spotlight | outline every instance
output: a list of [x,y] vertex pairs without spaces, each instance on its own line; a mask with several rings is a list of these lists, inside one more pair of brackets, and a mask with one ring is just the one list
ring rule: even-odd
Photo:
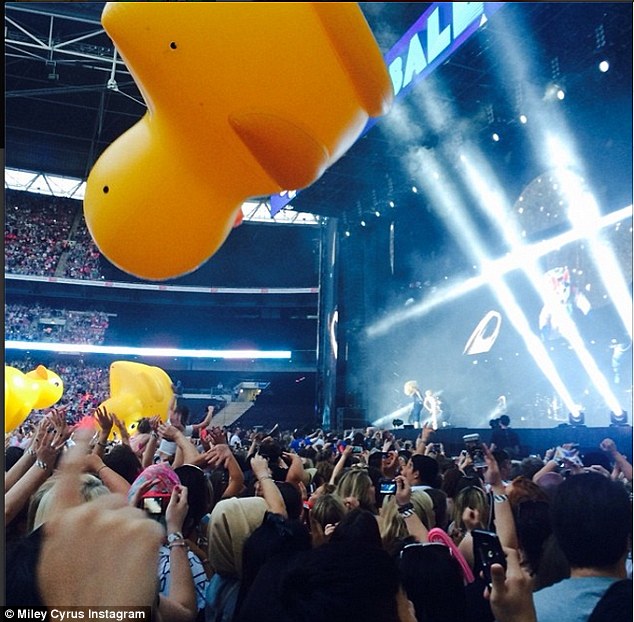
[[413,193],[417,193],[418,191],[418,190],[416,186],[412,186],[412,191]]
[[388,205],[389,205],[390,208],[394,208],[395,206],[395,205],[394,201],[389,201]]
[[609,70],[610,66],[609,62],[606,60],[604,60],[600,62],[598,66],[599,70],[603,73],[607,72]]
[[360,223],[361,226],[364,227],[366,226],[366,224],[365,220],[361,220]]
[[526,124],[528,119],[527,119],[526,115],[522,114],[519,117],[519,119],[520,123],[525,124]]
[[585,426],[585,414],[582,410],[575,413],[569,412],[568,417],[570,425],[575,426]]
[[492,140],[495,142],[499,142],[500,138],[499,134],[497,133],[493,133],[492,136]]
[[547,86],[544,97],[544,100],[548,101],[552,101],[556,99],[560,101],[565,98],[565,91],[559,84],[551,83]]
[[610,411],[610,426],[628,426],[628,415],[626,411],[622,410],[619,414],[616,414],[612,411]]
[[345,237],[350,237],[351,234],[350,231],[346,230],[344,233]]
[[375,215],[377,218],[381,216],[380,212],[379,211],[375,211]]

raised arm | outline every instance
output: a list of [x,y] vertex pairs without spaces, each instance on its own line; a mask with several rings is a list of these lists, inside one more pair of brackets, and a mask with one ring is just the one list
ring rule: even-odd
[[172,464],[173,468],[186,464],[194,463],[198,459],[199,454],[196,448],[183,433],[176,427],[171,425],[161,424],[158,431],[160,436],[167,440],[175,442],[177,447],[176,454]]
[[143,452],[142,461],[142,468],[144,469],[153,464],[153,461],[159,439],[158,431],[158,427],[160,423],[160,418],[158,415],[153,417],[149,420],[151,428],[150,437]]
[[303,464],[299,455],[291,452],[283,452],[283,456],[287,458],[291,461],[286,478],[287,482],[297,485],[302,484],[306,485],[308,483],[309,477],[304,468]]
[[518,552],[513,549],[505,550],[507,565],[506,571],[500,563],[491,565],[492,587],[490,594],[487,589],[486,595],[490,601],[492,611],[497,622],[538,622],[532,597],[533,589],[533,581],[526,571],[521,567]]
[[35,432],[31,438],[29,445],[20,458],[5,475],[5,495],[12,487],[31,467],[35,463],[37,451],[48,428],[51,424],[50,418],[45,415],[40,421],[35,430]]
[[280,491],[273,479],[268,465],[268,461],[263,456],[257,455],[252,458],[250,462],[253,473],[260,485],[263,497],[268,507],[269,511],[281,515],[287,519],[287,513],[284,501]]
[[97,454],[98,456],[103,457],[105,449],[107,445],[108,438],[111,432],[114,422],[112,415],[107,410],[105,407],[97,407],[93,415],[99,424],[100,428],[98,439],[93,448],[93,453]]
[[493,500],[495,511],[495,520],[496,532],[503,547],[517,549],[518,543],[514,519],[512,511],[500,473],[498,464],[487,445],[483,443],[482,446],[487,467],[485,473],[485,481],[490,487],[493,496]]
[[207,410],[205,417],[202,422],[192,425],[193,430],[199,430],[208,427],[211,422],[213,416],[214,410],[214,405],[208,405]]
[[330,484],[335,485],[338,478],[340,474],[343,470],[347,461],[348,457],[352,454],[352,445],[347,445],[344,450],[340,455],[339,459],[335,465],[329,482]]
[[427,422],[424,423],[420,434],[417,438],[415,447],[414,454],[419,454],[424,455],[428,443],[430,438],[434,433],[433,429]]
[[119,434],[121,438],[121,443],[130,446],[130,436],[126,426],[124,422],[120,420],[117,416],[113,414],[112,417],[114,424],[117,428],[119,430]]
[[411,486],[407,480],[402,476],[397,476],[395,479],[397,487],[395,498],[399,515],[403,518],[409,534],[415,538],[419,542],[428,542],[428,530],[414,510],[414,506],[411,502]]
[[185,622],[194,620],[197,613],[196,596],[194,583],[188,556],[188,549],[182,531],[188,508],[188,489],[184,486],[175,486],[165,515],[168,540],[170,567],[170,588],[168,597],[159,597],[158,611],[163,621]]
[[36,454],[36,460],[26,472],[12,487],[5,495],[5,524],[8,525],[28,502],[39,486],[51,476],[59,453],[64,443],[65,439],[60,444],[56,444],[57,433],[52,429],[47,428]]
[[105,486],[112,492],[127,495],[130,485],[128,481],[104,463],[102,458],[93,453],[85,456],[85,470],[99,477]]
[[609,455],[613,463],[623,474],[628,481],[632,483],[633,472],[632,466],[628,461],[626,457],[619,452],[614,441],[609,438],[605,438],[600,444],[600,448]]
[[537,483],[540,478],[545,474],[551,472],[556,471],[558,467],[558,461],[554,458],[556,451],[553,447],[546,452],[545,457],[544,466],[532,476],[532,481]]
[[156,521],[148,520],[144,512],[129,506],[122,495],[104,495],[88,503],[81,503],[80,490],[81,457],[88,451],[88,441],[81,440],[68,452],[76,452],[77,461],[65,460],[61,467],[56,509],[43,528],[45,532],[37,566],[37,587],[44,604],[50,606],[110,606],[151,606],[156,599],[156,571],[160,541],[164,536],[164,530]]
[[228,484],[221,498],[227,498],[240,495],[244,490],[244,474],[233,453],[228,445],[223,444],[213,446],[205,453],[206,459],[210,466],[214,467],[222,465],[227,470],[229,478]]

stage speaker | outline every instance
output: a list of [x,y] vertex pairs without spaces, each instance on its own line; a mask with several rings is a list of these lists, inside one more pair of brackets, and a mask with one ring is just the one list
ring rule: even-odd
[[403,429],[414,429],[414,424],[405,424],[403,427]]
[[365,409],[350,407],[338,407],[336,411],[336,429],[343,430],[353,428],[363,428],[368,425],[367,416]]

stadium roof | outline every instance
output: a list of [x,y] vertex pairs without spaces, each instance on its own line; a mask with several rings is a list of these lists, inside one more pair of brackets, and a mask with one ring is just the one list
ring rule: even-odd
[[[510,23],[518,23],[528,40],[518,41],[518,49],[530,50],[530,57],[518,59],[535,70],[528,78],[539,89],[558,81],[568,92],[564,105],[573,108],[579,123],[575,130],[584,151],[598,180],[621,170],[631,170],[632,11],[631,3],[507,3],[482,29],[438,68],[433,77],[435,92],[433,104],[439,111],[450,106],[461,122],[441,131],[432,128],[420,115],[420,99],[428,96],[429,85],[414,88],[388,117],[403,116],[413,121],[398,134],[386,117],[354,145],[347,154],[292,203],[298,211],[355,218],[384,207],[389,201],[408,200],[412,184],[403,162],[403,153],[414,146],[432,150],[468,136],[481,138],[495,166],[507,167],[509,184],[526,165],[517,115],[521,112],[523,72],[520,67],[510,72],[498,41]],[[72,2],[56,3],[20,2],[5,4],[5,100],[6,166],[84,179],[101,152],[144,114],[145,105],[138,89],[99,23],[103,2]],[[382,51],[386,54],[431,3],[360,3]],[[627,202],[628,189],[617,183],[605,184],[606,199],[619,208]],[[488,137],[500,128],[514,138],[494,145]],[[603,76],[595,67],[602,58],[610,58],[610,71]]]

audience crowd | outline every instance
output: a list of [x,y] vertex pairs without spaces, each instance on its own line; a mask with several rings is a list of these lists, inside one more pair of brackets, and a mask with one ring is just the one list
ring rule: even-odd
[[13,304],[5,304],[5,339],[9,340],[28,341],[90,344],[97,345],[103,344],[109,324],[108,314],[98,311],[84,311],[61,309],[54,309],[36,304],[32,306]]
[[[609,437],[585,455],[572,443],[549,449],[544,455],[520,459],[519,442],[503,416],[492,445],[472,446],[456,455],[447,455],[433,428],[424,426],[415,442],[401,439],[392,431],[374,428],[336,432],[318,429],[310,433],[220,426],[211,405],[198,424],[175,394],[168,411],[126,427],[115,414],[98,406],[108,398],[108,369],[79,362],[56,364],[53,370],[64,379],[64,397],[54,408],[34,412],[21,426],[5,435],[6,597],[8,606],[149,606],[154,620],[182,622],[356,622],[619,622],[632,619],[632,464]],[[101,280],[100,255],[87,230],[79,201],[5,190],[5,273]],[[5,308],[5,339],[102,344],[108,327],[107,314],[7,304]],[[27,358],[6,363],[26,372],[37,366]]]
[[103,278],[99,263],[100,254],[91,238],[84,220],[81,202],[76,200],[33,193],[5,189],[5,272],[11,274],[45,276],[54,276],[64,278],[99,280]]
[[513,460],[503,448],[482,444],[483,466],[478,466],[473,450],[447,456],[432,427],[423,427],[415,441],[403,441],[392,431],[371,428],[336,433],[319,429],[309,433],[224,428],[216,424],[211,405],[199,424],[191,424],[189,410],[174,397],[167,413],[126,426],[114,414],[95,407],[74,426],[68,415],[70,404],[53,408],[5,436],[5,514],[7,546],[7,604],[14,606],[150,606],[155,620],[198,621],[471,621],[521,622],[632,620],[632,465],[609,437],[583,456],[573,443],[551,448],[544,456]]

